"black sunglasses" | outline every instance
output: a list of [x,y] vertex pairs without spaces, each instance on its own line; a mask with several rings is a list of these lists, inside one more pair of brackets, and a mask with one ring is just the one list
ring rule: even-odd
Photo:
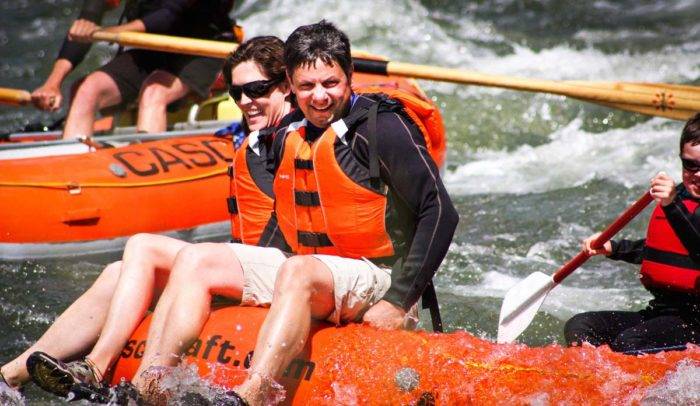
[[682,157],[680,158],[681,160],[683,169],[689,172],[693,172],[694,173],[700,171],[700,161],[689,159],[687,159]]
[[273,79],[269,80],[264,80],[254,81],[240,85],[231,85],[229,88],[229,94],[236,102],[240,101],[243,93],[250,98],[253,99],[259,98],[268,94],[273,86],[278,84],[283,80],[279,79]]

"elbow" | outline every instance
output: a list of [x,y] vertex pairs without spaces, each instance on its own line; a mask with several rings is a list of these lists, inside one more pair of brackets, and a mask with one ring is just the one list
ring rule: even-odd
[[454,233],[459,222],[459,215],[455,208],[452,204],[450,204],[447,211],[445,216],[446,218],[446,223],[450,229],[451,233]]

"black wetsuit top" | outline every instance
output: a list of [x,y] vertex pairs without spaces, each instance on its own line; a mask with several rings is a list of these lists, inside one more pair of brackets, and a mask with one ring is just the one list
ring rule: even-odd
[[[233,5],[233,0],[142,0],[138,1],[127,1],[123,17],[128,21],[142,19],[148,33],[158,33],[199,38],[216,39],[231,35],[233,23],[228,15]],[[91,44],[69,41],[66,37],[60,50],[57,59],[67,59],[76,67],[82,61],[90,48]],[[78,19],[84,19],[100,25],[107,7],[104,0],[85,0]]]
[[[388,205],[387,230],[394,243],[395,255],[377,263],[392,268],[390,288],[383,299],[406,310],[416,303],[437,270],[448,250],[459,218],[439,175],[439,171],[429,154],[422,134],[412,121],[402,114],[388,111],[379,113],[377,120],[377,139],[381,181],[388,186],[387,201]],[[355,130],[350,130],[345,136],[354,157],[336,156],[342,168],[344,159],[353,159],[368,168],[369,158],[367,120],[362,122]],[[271,145],[269,171],[275,173],[282,154],[285,126],[278,131]],[[375,101],[359,94],[348,116],[357,108],[365,108]],[[306,130],[306,136],[312,143],[325,131],[308,124]],[[303,118],[297,110],[297,118]],[[336,139],[336,147],[341,142]]]
[[[662,208],[670,225],[694,261],[700,263],[700,208],[696,210],[691,214],[681,200],[691,197],[685,188],[681,186],[675,198],[672,203]],[[646,239],[639,240],[629,240],[611,241],[612,247],[612,252],[609,258],[635,264],[641,264],[643,259]],[[700,295],[686,294],[675,291],[669,291],[657,288],[648,289],[657,303],[666,302],[671,302],[675,304],[689,303],[700,304]]]

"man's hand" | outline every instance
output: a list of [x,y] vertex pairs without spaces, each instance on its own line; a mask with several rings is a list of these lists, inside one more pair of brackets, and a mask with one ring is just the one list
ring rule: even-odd
[[57,110],[61,107],[62,99],[62,95],[60,89],[55,86],[45,84],[31,92],[31,102],[38,108],[45,111],[50,111],[52,112]]
[[375,304],[363,315],[363,321],[376,328],[389,330],[392,329],[399,329],[403,327],[406,313],[403,309],[385,300],[381,300]]
[[664,172],[659,172],[650,182],[651,186],[650,193],[655,200],[663,206],[666,206],[672,202],[676,195],[675,183],[673,179]]
[[612,252],[612,245],[610,241],[606,241],[603,246],[603,247],[595,249],[592,246],[593,242],[602,234],[600,233],[596,233],[589,237],[584,240],[582,245],[582,249],[590,256],[599,255],[603,254],[606,255],[610,255]]
[[72,25],[68,33],[68,39],[71,41],[84,42],[88,42],[94,32],[101,29],[101,27],[93,22],[88,20],[82,19],[77,19]]

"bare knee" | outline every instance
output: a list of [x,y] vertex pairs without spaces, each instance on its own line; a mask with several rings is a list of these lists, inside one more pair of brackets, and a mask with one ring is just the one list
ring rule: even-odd
[[89,75],[79,83],[78,83],[74,93],[74,102],[88,102],[96,105],[100,98],[107,96],[109,90],[104,82],[104,73],[100,72],[96,72]]
[[290,292],[299,295],[299,294],[310,297],[315,293],[319,286],[323,284],[326,271],[321,262],[311,256],[295,256],[286,260],[280,268],[275,284],[275,294],[281,294]]
[[201,243],[186,246],[178,252],[171,275],[171,281],[180,285],[185,285],[190,286],[193,284],[201,284],[207,281],[203,276],[208,274],[207,270],[212,266],[212,255],[215,255],[216,243]]
[[139,97],[139,107],[142,108],[146,107],[153,108],[165,108],[167,105],[167,89],[158,83],[149,83],[151,84],[144,83],[142,87],[140,96]]
[[159,239],[157,235],[145,233],[138,233],[129,238],[125,246],[124,255],[148,255],[158,250],[159,246],[158,241]]
[[160,108],[164,108],[170,103],[183,96],[186,91],[175,76],[165,71],[155,71],[142,83],[139,99],[140,107]]
[[121,270],[122,261],[116,261],[106,266],[88,291],[92,296],[101,300],[110,301],[116,289]]

